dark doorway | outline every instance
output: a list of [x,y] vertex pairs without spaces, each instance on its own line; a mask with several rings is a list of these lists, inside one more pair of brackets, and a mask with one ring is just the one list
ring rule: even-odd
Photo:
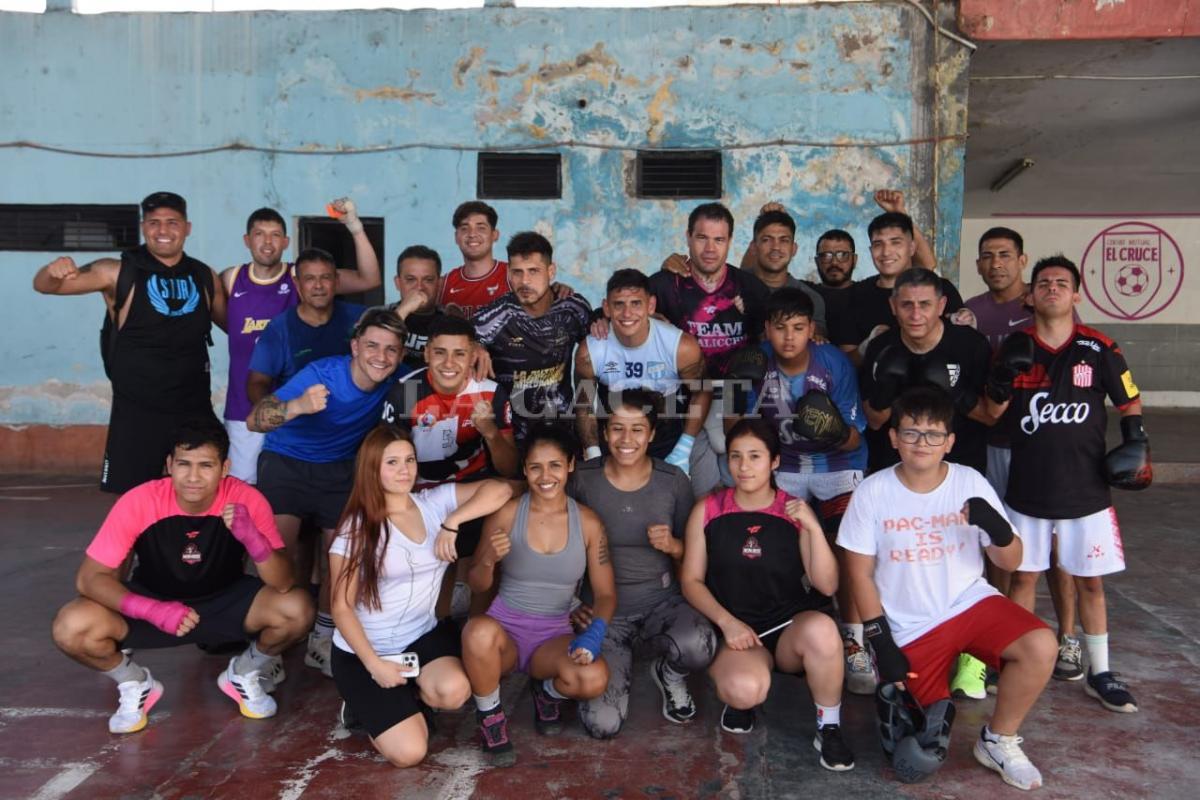
[[[315,246],[332,254],[339,268],[356,269],[356,263],[354,243],[350,234],[339,221],[326,217],[299,217],[297,227],[299,234],[299,250]],[[384,220],[380,217],[360,217],[369,240],[374,248],[380,263],[382,279],[385,283],[390,272],[384,251]],[[363,293],[342,295],[347,300],[369,306],[383,305],[386,300],[382,282],[379,288]]]

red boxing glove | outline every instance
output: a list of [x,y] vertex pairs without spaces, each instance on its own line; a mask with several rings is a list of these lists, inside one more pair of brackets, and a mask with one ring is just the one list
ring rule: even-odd
[[186,616],[192,612],[191,608],[177,601],[161,601],[129,592],[121,600],[119,611],[125,616],[146,621],[167,634],[176,635],[180,625]]
[[272,554],[274,549],[265,535],[258,530],[246,506],[240,503],[233,503],[232,521],[227,525],[232,534],[245,548],[254,562],[260,564],[266,561]]

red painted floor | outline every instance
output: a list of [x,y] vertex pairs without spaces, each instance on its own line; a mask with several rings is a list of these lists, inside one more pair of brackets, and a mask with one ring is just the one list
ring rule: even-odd
[[[820,768],[812,744],[812,703],[800,679],[780,676],[754,733],[739,738],[718,731],[719,704],[701,676],[694,679],[700,718],[687,726],[673,726],[659,715],[657,693],[643,671],[635,685],[630,721],[620,738],[594,743],[573,723],[558,739],[539,738],[533,730],[525,680],[517,677],[504,685],[520,762],[511,770],[488,770],[476,753],[471,713],[442,714],[426,766],[399,772],[376,757],[366,739],[336,729],[333,683],[303,665],[300,651],[289,654],[278,716],[266,721],[244,720],[215,684],[226,659],[188,648],[137,655],[167,687],[146,731],[122,738],[108,735],[105,721],[117,702],[113,684],[69,661],[53,648],[48,633],[53,612],[72,595],[71,580],[85,546],[112,500],[89,487],[61,485],[79,481],[11,476],[0,480],[0,611],[0,639],[10,644],[0,699],[0,798],[325,798],[751,798],[867,797],[972,798],[1015,796],[1019,793],[976,764],[969,751],[992,701],[960,702],[950,762],[930,783],[902,787],[885,775],[872,727],[874,714],[870,698],[848,697],[842,713],[848,736],[859,757],[856,771],[836,775]],[[1192,756],[1200,724],[1200,645],[1196,641],[1200,611],[1196,578],[1200,554],[1193,532],[1200,501],[1191,486],[1164,486],[1118,497],[1130,568],[1109,583],[1113,667],[1128,678],[1142,709],[1137,715],[1113,715],[1085,696],[1081,684],[1053,683],[1025,726],[1026,749],[1047,779],[1036,795],[1044,798],[1191,797],[1200,781],[1200,760]]]

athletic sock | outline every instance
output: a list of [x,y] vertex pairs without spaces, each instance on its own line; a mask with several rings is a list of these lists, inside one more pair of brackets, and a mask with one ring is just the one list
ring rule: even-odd
[[558,700],[565,700],[569,698],[562,694],[554,687],[554,678],[548,678],[543,681],[543,689],[549,696]]
[[239,675],[246,675],[254,671],[262,671],[268,664],[273,657],[258,650],[256,642],[252,642],[247,649],[237,656],[234,662],[234,672]]
[[839,626],[843,640],[852,640],[862,647],[863,645],[863,623],[840,623]]
[[320,637],[332,637],[334,632],[334,622],[330,614],[318,612],[316,618],[313,630]]
[[146,671],[130,659],[128,655],[122,653],[122,660],[115,668],[102,672],[108,677],[118,684],[130,681],[142,681],[146,679]]
[[1090,673],[1094,675],[1109,671],[1108,644],[1108,632],[1101,634],[1089,634],[1084,631],[1083,638],[1085,647],[1088,657]]
[[840,725],[840,713],[841,703],[827,707],[816,703],[817,715],[817,726],[820,728],[831,725]]
[[491,712],[500,706],[500,689],[498,685],[494,691],[485,696],[473,695],[477,708],[482,713]]

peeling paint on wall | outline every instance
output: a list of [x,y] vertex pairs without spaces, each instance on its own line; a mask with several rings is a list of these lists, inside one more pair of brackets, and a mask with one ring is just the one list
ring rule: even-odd
[[[403,247],[418,242],[437,248],[448,268],[458,263],[449,217],[454,206],[476,194],[476,148],[523,148],[572,141],[592,146],[561,146],[563,197],[554,201],[493,201],[500,214],[501,243],[518,230],[539,229],[553,241],[561,276],[594,302],[613,268],[630,266],[653,272],[667,253],[683,250],[687,212],[702,200],[648,200],[635,197],[627,185],[635,152],[645,147],[724,149],[723,198],[737,219],[731,260],[740,257],[761,204],[778,199],[797,217],[800,252],[793,268],[806,273],[817,234],[833,226],[853,231],[864,251],[866,224],[877,211],[870,194],[886,185],[908,188],[915,218],[929,230],[937,219],[938,257],[956,265],[961,201],[962,143],[860,147],[965,130],[967,55],[952,43],[933,51],[926,21],[902,3],[616,9],[489,8],[457,11],[140,15],[0,14],[0,45],[9,69],[0,115],[12,122],[5,137],[87,150],[148,154],[240,142],[295,151],[359,151],[354,157],[237,151],[173,159],[89,159],[24,150],[0,150],[3,202],[129,203],[154,190],[171,188],[187,196],[193,228],[187,251],[218,269],[246,260],[241,238],[248,211],[268,203],[289,218],[320,214],[329,198],[351,193],[364,214],[385,218],[385,273]],[[20,289],[0,295],[0,314],[12,322],[0,353],[0,422],[104,422],[108,398],[89,389],[51,388],[104,386],[95,344],[102,304],[98,298],[45,298],[27,288],[34,270],[56,254],[0,253],[0,264]],[[217,335],[212,378],[219,399],[226,379],[225,339]]]

